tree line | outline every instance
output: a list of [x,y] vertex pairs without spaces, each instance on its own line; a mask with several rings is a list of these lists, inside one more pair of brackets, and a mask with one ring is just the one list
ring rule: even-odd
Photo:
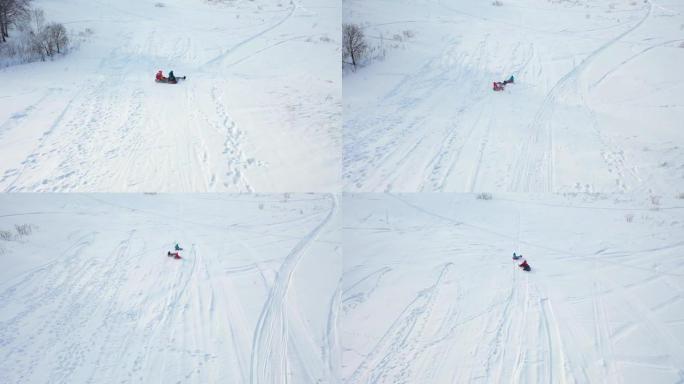
[[0,39],[2,42],[6,42],[9,35],[9,26],[16,26],[29,14],[30,8],[30,0],[0,0]]
[[[70,43],[66,28],[60,23],[52,22],[46,23],[44,12],[40,9],[31,7],[31,0],[0,0],[0,52],[6,56],[17,57],[24,62],[33,61],[39,59],[44,61],[45,59],[67,51]],[[17,37],[9,45],[10,32]]]

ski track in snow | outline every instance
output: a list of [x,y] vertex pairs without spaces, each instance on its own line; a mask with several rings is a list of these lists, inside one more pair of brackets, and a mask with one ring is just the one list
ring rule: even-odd
[[[446,284],[454,284],[451,275],[455,267],[451,264],[446,264],[442,269],[435,283],[421,291],[397,317],[373,349],[364,359],[347,381],[351,383],[372,383],[383,382],[404,383],[417,382],[410,379],[417,365],[422,363],[434,366],[438,362],[434,360],[425,362],[417,360],[428,349],[437,345],[443,341],[443,336],[440,332],[447,328],[445,324],[455,321],[455,312],[439,323],[439,316],[432,317],[432,311],[446,312],[454,304],[447,304],[449,295],[441,292]],[[435,367],[426,367],[428,373]]]
[[[21,355],[25,349],[34,349],[51,352],[51,356],[56,362],[52,375],[52,381],[65,384],[74,370],[96,355],[88,341],[95,335],[101,335],[107,328],[103,326],[91,335],[79,328],[87,323],[89,315],[103,310],[105,318],[109,318],[113,303],[112,300],[124,282],[125,271],[119,266],[131,260],[130,243],[135,231],[131,231],[128,240],[123,240],[107,259],[108,263],[83,260],[81,255],[89,242],[80,242],[67,254],[67,258],[51,264],[48,268],[30,274],[16,286],[3,293],[3,302],[7,303],[14,298],[7,295],[21,292],[26,295],[23,285],[35,284],[38,278],[43,280],[41,289],[28,293],[27,298],[30,304],[21,312],[1,325],[3,345],[12,345],[6,352],[4,360],[10,360],[14,363],[4,373],[20,380],[29,380],[30,375],[40,362],[40,354],[35,354],[29,357],[28,361]],[[52,321],[39,323],[29,339],[15,343],[13,335],[17,334],[16,326],[34,323],[36,314],[45,311],[45,307],[54,310]],[[73,341],[59,343],[66,337],[71,337]],[[61,349],[54,350],[54,345],[59,345]]]
[[254,384],[261,383],[289,383],[288,356],[288,325],[287,294],[297,266],[308,248],[327,224],[331,221],[337,209],[337,203],[334,196],[331,200],[332,205],[326,217],[293,248],[283,262],[276,276],[262,310],[254,334],[251,361],[250,383]]
[[[0,244],[3,258],[19,257],[33,260],[0,284],[0,382],[96,383],[101,382],[250,382],[251,364],[264,370],[254,373],[254,382],[273,380],[333,380],[338,362],[336,328],[339,291],[331,284],[330,314],[311,318],[305,292],[310,283],[305,280],[290,287],[303,256],[314,243],[318,257],[334,243],[316,241],[321,232],[335,233],[329,224],[337,211],[337,203],[332,196],[286,200],[261,197],[235,197],[229,210],[215,205],[222,200],[211,196],[191,198],[176,196],[91,196],[71,194],[56,194],[41,209],[53,204],[61,212],[39,211],[0,215],[2,229],[17,219],[34,224],[34,234],[13,242]],[[164,255],[176,242],[159,243],[159,235],[189,241],[179,261]],[[301,369],[296,372],[279,371],[288,367],[270,360],[275,356]],[[254,232],[245,235],[225,221],[250,225]],[[191,208],[193,203],[212,209],[204,214]],[[64,240],[44,236],[67,231]],[[11,199],[15,203],[34,196],[21,194]],[[281,244],[295,244],[288,256]],[[288,292],[300,303],[290,303]],[[73,216],[73,222],[55,225]],[[329,210],[323,203],[332,201]]]
[[[509,191],[513,192],[604,191],[626,192],[656,190],[641,169],[655,165],[640,162],[638,142],[631,142],[635,137],[605,124],[621,112],[608,111],[598,103],[598,85],[618,71],[628,75],[626,64],[645,54],[673,50],[680,40],[652,37],[642,40],[658,39],[653,43],[644,43],[637,35],[654,35],[654,3],[633,4],[616,23],[592,28],[555,30],[512,21],[532,16],[520,12],[525,6],[509,4],[517,12],[504,22],[503,14],[472,5],[483,16],[467,10],[471,5],[449,6],[440,2],[426,4],[428,19],[403,19],[412,6],[401,3],[393,13],[376,14],[376,7],[351,0],[348,6],[349,22],[362,22],[367,34],[391,36],[403,27],[416,33],[415,41],[409,39],[399,48],[387,48],[387,59],[374,61],[345,77],[350,102],[346,105],[344,127],[343,180],[346,191],[406,192],[427,191]],[[489,88],[493,79],[515,74],[518,81],[503,92],[492,92]],[[549,40],[567,46],[568,50],[548,51]],[[573,152],[580,152],[579,160],[592,163],[574,167]],[[585,17],[601,15],[598,7],[576,12],[587,12]],[[625,46],[647,46],[637,52],[625,54]],[[393,56],[402,56],[417,63],[406,66]],[[473,26],[464,30],[445,26],[459,23]],[[573,133],[586,140],[579,145],[571,140]],[[384,91],[362,92],[377,84]],[[506,39],[500,35],[510,30],[513,38]],[[547,7],[546,12],[563,12],[555,7]],[[678,159],[659,163],[669,167]],[[599,100],[609,104],[615,97]],[[575,47],[579,42],[585,44],[581,50]],[[373,22],[373,16],[386,22]],[[503,25],[503,30],[488,28]],[[661,89],[653,83],[654,93]],[[614,57],[620,60],[606,65]],[[395,53],[392,49],[412,52]],[[531,6],[529,12],[541,10]],[[424,15],[420,9],[414,16]]]
[[[684,297],[680,272],[684,265],[677,256],[681,244],[675,240],[682,227],[679,213],[644,214],[660,218],[639,223],[648,228],[639,239],[640,246],[620,237],[632,223],[625,224],[620,213],[598,206],[596,211],[575,204],[532,207],[514,201],[471,203],[472,195],[458,198],[454,209],[451,197],[388,196],[366,200],[362,194],[344,200],[351,212],[344,227],[354,229],[354,239],[349,246],[349,266],[345,271],[341,318],[343,332],[352,341],[342,339],[343,383],[486,382],[539,383],[634,382],[641,376],[664,382],[681,376],[683,342],[679,330],[683,314],[679,307]],[[555,233],[546,226],[560,216],[566,221],[595,217],[600,221],[617,216],[624,223],[595,235],[590,227],[565,235],[563,229]],[[529,273],[522,272],[508,254],[510,248],[523,251],[534,269]],[[368,222],[388,214],[394,225],[380,232]],[[542,237],[558,243],[569,237],[577,249],[541,244],[532,239]],[[408,302],[402,309],[387,310],[386,302]],[[648,233],[668,232],[669,241],[654,239]],[[654,268],[638,268],[645,263]],[[464,212],[469,219],[459,217]]]
[[[188,21],[196,16],[190,15],[181,22],[173,18],[177,11],[156,10],[154,14],[141,15],[139,3],[130,9],[101,2],[89,3],[83,10],[107,11],[132,23],[113,23],[117,36],[110,46],[102,44],[105,53],[95,53],[97,59],[82,63],[68,57],[54,63],[84,71],[82,78],[65,82],[44,90],[37,86],[29,91],[33,101],[18,100],[8,119],[0,122],[0,145],[13,152],[0,166],[0,189],[10,192],[24,191],[45,192],[90,191],[218,191],[251,192],[265,187],[279,189],[279,177],[287,183],[292,177],[278,173],[298,168],[298,172],[318,174],[321,164],[305,163],[299,167],[288,158],[290,149],[297,157],[299,148],[279,149],[262,155],[254,151],[262,137],[272,138],[259,124],[268,121],[275,133],[298,122],[297,116],[307,119],[295,133],[306,134],[307,126],[317,126],[311,119],[330,115],[325,111],[309,114],[312,96],[293,86],[287,87],[297,98],[297,104],[288,109],[279,107],[291,105],[287,94],[274,101],[272,97],[280,92],[278,83],[266,90],[256,83],[246,105],[234,104],[235,82],[249,76],[263,81],[250,72],[240,74],[262,54],[267,61],[269,50],[287,44],[318,44],[318,36],[301,34],[304,19],[313,15],[306,8],[314,4],[291,1],[286,5],[242,3],[233,5],[206,4],[195,11],[224,14],[236,31],[216,27],[214,17],[199,28]],[[175,86],[154,84],[142,71],[149,73],[166,65],[174,65],[189,78]],[[216,50],[217,35],[210,35],[211,30],[224,40],[226,31],[232,36],[231,47],[212,58],[206,57],[211,50]],[[248,124],[237,125],[235,109],[244,121],[245,110],[254,108],[253,103],[261,103],[263,117],[245,119]],[[97,26],[92,39],[108,41],[107,29]],[[182,35],[170,26],[179,24],[196,35]],[[88,52],[101,46],[88,41],[81,49]],[[248,181],[247,174],[257,175],[258,185]],[[307,91],[317,96],[318,89],[307,83]],[[281,75],[264,74],[279,83]],[[317,190],[315,179],[310,187],[303,190]],[[96,19],[76,22],[91,25]],[[294,80],[302,73],[286,74]],[[306,182],[300,174],[296,179]]]
[[648,8],[645,14],[636,24],[598,48],[585,57],[582,62],[570,70],[555,83],[544,99],[528,128],[530,134],[521,147],[510,174],[511,183],[508,190],[519,192],[554,192],[554,141],[552,117],[558,97],[570,87],[572,83],[578,79],[582,72],[596,57],[642,25],[651,16],[652,4],[648,2]]

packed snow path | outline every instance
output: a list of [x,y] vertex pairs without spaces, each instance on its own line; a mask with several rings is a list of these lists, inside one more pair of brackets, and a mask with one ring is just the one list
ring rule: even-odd
[[[339,60],[339,3],[323,0],[268,0],[246,1],[165,0],[160,8],[150,1],[35,0],[35,5],[44,9],[49,20],[62,21],[73,34],[73,40],[85,39],[77,50],[53,62],[25,64],[0,70],[0,191],[255,191],[259,192],[332,191],[339,185],[341,149]],[[158,69],[189,77],[176,85],[154,83],[154,75]],[[84,38],[76,35],[89,29]]]
[[[681,200],[619,199],[594,195],[542,197],[495,195],[493,201],[476,200],[474,195],[359,195],[345,196],[343,233],[345,247],[340,320],[343,382],[350,384],[373,383],[678,383],[684,379],[684,207]],[[511,258],[513,250],[523,254],[532,266],[532,272],[522,272]]]
[[[420,0],[374,1],[343,0],[344,21],[361,24],[370,44],[385,55],[344,76],[344,183],[347,191],[490,191],[551,192],[555,191],[656,192],[672,195],[684,190],[684,139],[681,128],[684,117],[684,72],[680,69],[684,64],[684,3],[677,1],[561,1],[503,0],[500,7],[489,2]],[[517,81],[502,92],[492,92],[492,82],[506,79],[513,74]]]
[[[0,231],[14,232],[14,225],[30,224],[32,234],[7,240],[0,236],[0,259],[4,266],[0,272],[0,383],[250,383],[254,384],[335,382],[330,362],[339,349],[331,322],[335,322],[341,262],[336,200],[327,195],[262,196],[181,196],[45,194],[36,195],[6,194],[0,198]],[[177,241],[183,248],[181,261],[165,256]]]

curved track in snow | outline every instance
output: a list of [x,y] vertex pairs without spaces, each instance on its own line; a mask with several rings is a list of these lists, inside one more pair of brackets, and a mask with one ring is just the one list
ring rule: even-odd
[[[312,282],[310,261],[329,258],[338,246],[333,240],[337,229],[329,225],[337,210],[330,196],[279,197],[235,196],[225,200],[220,196],[106,194],[95,197],[77,194],[8,194],[2,201],[1,230],[11,229],[16,222],[32,226],[32,234],[0,242],[0,256],[8,265],[0,275],[0,382],[54,383],[95,382],[249,382],[252,374],[256,383],[267,379],[303,382],[332,379],[336,340],[330,323],[336,316],[317,309],[330,304],[329,297],[334,297],[338,276],[332,268],[314,268],[320,283]],[[180,261],[165,255],[177,241],[184,247]],[[315,258],[301,262],[307,249],[315,249]]]
[[337,202],[333,196],[331,200],[332,206],[324,219],[303,238],[296,245],[287,256],[278,271],[262,310],[254,334],[252,351],[250,380],[251,384],[262,383],[288,383],[289,372],[288,365],[288,323],[287,296],[290,284],[298,264],[307,249],[333,217],[337,209]]
[[[609,203],[613,209],[605,209],[608,202],[600,197],[574,196],[547,196],[518,201],[497,200],[481,201],[471,194],[417,195],[350,195],[345,198],[345,237],[349,238],[340,321],[342,348],[342,380],[347,383],[484,382],[540,383],[605,382],[638,383],[644,376],[663,383],[680,381],[684,342],[680,330],[684,315],[682,311],[684,263],[679,255],[683,245],[676,240],[684,231],[679,210],[652,211],[630,221],[624,220],[634,206],[647,204],[638,200]],[[510,256],[512,250],[523,253],[533,268],[529,274],[520,270]],[[678,201],[669,198],[665,207]]]
[[[677,84],[681,75],[669,64],[681,61],[671,17],[649,1],[616,8],[597,4],[573,5],[554,3],[541,8],[520,0],[498,7],[487,4],[449,4],[433,1],[419,6],[406,1],[390,6],[382,1],[368,3],[351,0],[345,10],[345,21],[360,23],[379,50],[385,52],[382,60],[371,60],[356,71],[344,74],[345,105],[343,169],[344,189],[349,191],[402,192],[432,191],[589,192],[659,191],[676,194],[678,182],[666,174],[670,169],[678,176],[682,155],[674,128],[678,120],[679,95],[661,86],[661,75]],[[517,81],[502,92],[492,92],[491,83],[515,75]],[[623,94],[637,97],[633,112],[622,105]],[[608,75],[618,81],[604,82]],[[658,150],[649,150],[648,145],[657,145]],[[654,107],[668,108],[665,114]]]
[[[133,1],[116,5],[71,0],[58,8],[46,10],[54,18],[70,20],[69,29],[88,28],[94,32],[81,38],[80,48],[54,62],[16,66],[0,70],[0,76],[12,98],[0,108],[0,151],[7,154],[0,163],[0,189],[6,191],[163,191],[186,192],[219,191],[249,192],[254,191],[284,192],[293,190],[326,191],[336,182],[337,168],[332,166],[340,151],[335,147],[340,136],[331,129],[339,109],[327,63],[334,57],[312,60],[304,56],[290,57],[287,52],[301,48],[316,56],[335,49],[332,40],[324,38],[340,28],[324,22],[334,12],[317,6],[317,1],[294,2],[197,3],[193,0],[173,0],[160,7]],[[176,85],[156,84],[152,77],[159,68],[189,77]],[[308,21],[313,15],[321,19],[312,27]],[[20,86],[28,90],[25,95],[15,96]],[[302,161],[302,153],[317,155]],[[265,64],[279,61],[278,68]]]

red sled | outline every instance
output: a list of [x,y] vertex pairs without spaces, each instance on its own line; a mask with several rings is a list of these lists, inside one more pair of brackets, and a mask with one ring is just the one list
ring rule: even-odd
[[155,79],[156,84],[157,83],[172,84],[176,84],[180,81],[178,80],[185,80],[186,78],[186,76],[181,76],[183,77],[176,77],[176,81],[167,79],[169,78],[163,77],[160,79]]
[[170,252],[171,251],[167,252],[167,257],[173,257],[175,259],[182,259],[178,252],[172,253]]

